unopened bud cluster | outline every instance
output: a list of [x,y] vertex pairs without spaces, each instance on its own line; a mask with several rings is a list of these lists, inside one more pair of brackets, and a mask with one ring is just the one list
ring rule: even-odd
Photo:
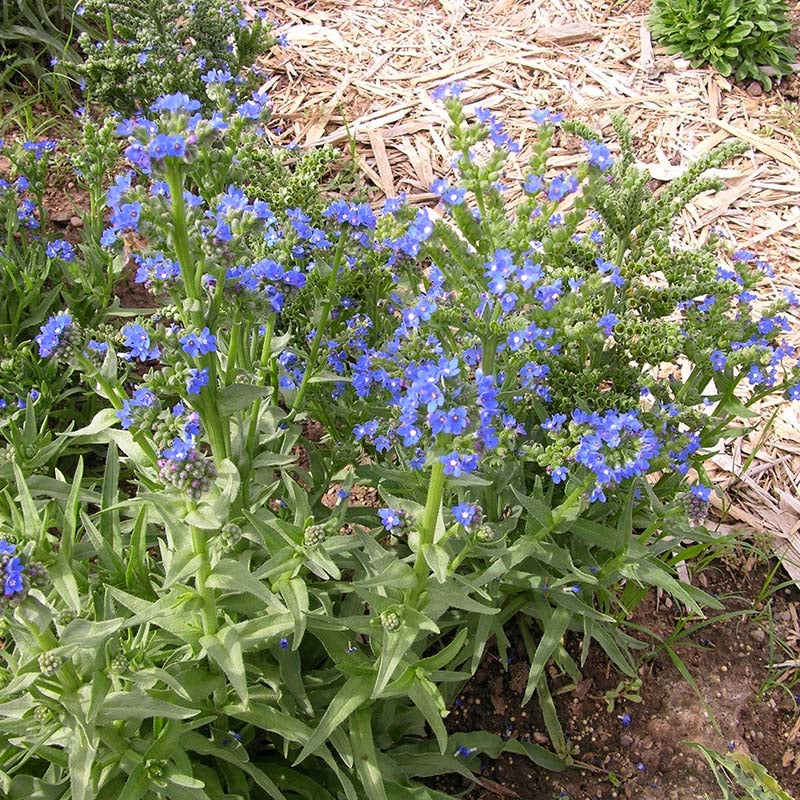
[[191,500],[199,500],[202,495],[209,490],[217,475],[216,468],[213,461],[205,456],[199,450],[192,450],[186,454],[185,458],[179,460],[167,458],[159,459],[159,477],[165,483],[185,492]]

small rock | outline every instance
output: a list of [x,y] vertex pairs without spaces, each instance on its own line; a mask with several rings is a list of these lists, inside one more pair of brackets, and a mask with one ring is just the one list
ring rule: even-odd
[[625,734],[620,737],[620,744],[624,747],[630,747],[633,743],[633,737],[627,734]]
[[750,631],[750,637],[757,642],[762,643],[766,640],[766,635],[764,630],[760,628],[755,628]]
[[640,745],[642,749],[647,750],[652,749],[653,745],[654,745],[654,741],[651,737],[647,736],[641,740]]
[[756,81],[752,81],[747,87],[747,92],[752,96],[757,97],[763,95],[763,88],[760,83]]
[[72,227],[79,228],[83,227],[83,220],[78,216],[72,216],[69,221],[69,222]]
[[535,742],[540,745],[544,745],[548,743],[550,739],[544,733],[537,731],[533,733],[533,738]]

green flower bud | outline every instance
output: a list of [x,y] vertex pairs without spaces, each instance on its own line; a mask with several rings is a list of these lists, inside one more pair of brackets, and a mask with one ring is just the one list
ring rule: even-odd
[[129,667],[129,662],[123,653],[118,653],[110,662],[109,668],[112,673],[120,675],[126,673]]
[[399,615],[393,611],[386,611],[380,615],[381,622],[385,630],[392,632],[398,630],[402,625],[402,621]]
[[476,540],[481,543],[489,543],[495,540],[495,533],[489,525],[484,524],[481,525],[475,530],[474,535]]
[[60,626],[65,626],[75,619],[75,613],[69,609],[65,609],[60,612],[57,618],[57,624]]
[[220,531],[220,541],[223,547],[227,549],[233,548],[242,538],[242,529],[237,523],[226,523]]
[[315,548],[321,545],[325,541],[326,535],[323,526],[316,524],[312,524],[304,530],[304,546],[311,548]]
[[37,705],[34,709],[33,714],[34,720],[41,725],[48,723],[53,717],[52,711],[47,707],[43,705]]
[[41,673],[45,677],[54,677],[62,667],[64,662],[63,658],[52,651],[49,651],[41,654],[38,658],[38,663]]

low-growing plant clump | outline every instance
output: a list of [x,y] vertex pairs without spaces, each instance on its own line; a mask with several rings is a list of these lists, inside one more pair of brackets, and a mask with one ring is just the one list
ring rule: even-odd
[[[421,780],[448,771],[471,777],[481,754],[517,753],[550,770],[565,769],[574,758],[555,711],[547,665],[577,682],[590,647],[601,647],[625,680],[637,679],[635,652],[642,644],[623,623],[652,586],[698,613],[719,601],[678,578],[676,565],[716,543],[703,524],[713,489],[704,478],[703,459],[721,440],[744,435],[752,404],[773,393],[800,398],[797,353],[784,337],[793,294],[765,299],[756,292],[770,266],[747,250],[729,252],[717,238],[695,249],[673,244],[677,213],[696,195],[721,186],[705,173],[742,153],[739,145],[718,148],[653,197],[636,159],[627,122],[615,118],[616,142],[606,145],[597,131],[547,110],[532,112],[539,132],[521,182],[522,202],[511,208],[509,165],[520,149],[492,113],[479,107],[467,115],[455,84],[437,90],[450,121],[455,177],[434,182],[438,212],[390,198],[378,214],[367,203],[275,192],[264,200],[255,130],[267,123],[270,103],[263,93],[231,98],[229,76],[215,68],[201,76],[212,109],[182,91],[161,95],[140,115],[86,126],[93,144],[81,169],[94,194],[80,249],[63,240],[40,242],[53,264],[95,286],[129,254],[156,307],[134,318],[113,307],[103,288],[83,310],[58,293],[30,343],[40,364],[80,390],[76,414],[92,414],[76,431],[58,420],[58,395],[43,403],[46,386],[1,400],[0,555],[4,596],[0,718],[0,790],[16,798],[445,798]],[[509,622],[521,626],[530,667],[523,701],[537,700],[552,747],[477,731],[448,736],[442,718],[492,640],[504,659]],[[548,170],[549,151],[558,130],[584,144],[586,159],[572,174]],[[105,194],[102,188],[115,161],[114,136],[127,162]],[[28,201],[18,181],[5,189],[15,209]],[[364,488],[378,491],[379,509],[355,501]],[[563,646],[570,632],[583,641],[579,656]],[[305,164],[319,177],[325,156]]]
[[656,41],[665,46],[667,54],[679,54],[690,60],[693,67],[709,64],[725,77],[733,76],[737,81],[756,80],[767,90],[771,89],[773,76],[779,78],[792,74],[792,65],[798,51],[789,44],[789,35],[792,29],[788,16],[789,7],[785,0],[746,0],[742,2],[730,2],[726,0],[655,0],[649,20],[649,26]]

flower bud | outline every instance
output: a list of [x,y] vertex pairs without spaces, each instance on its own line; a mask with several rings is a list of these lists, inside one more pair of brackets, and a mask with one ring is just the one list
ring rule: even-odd
[[54,677],[62,667],[64,662],[62,657],[52,651],[49,651],[41,654],[38,658],[38,663],[41,673],[45,677]]
[[387,611],[382,613],[380,617],[384,629],[390,632],[397,631],[402,625],[402,621],[399,615],[394,611]]
[[315,548],[321,545],[325,540],[326,536],[323,526],[318,524],[312,524],[304,530],[304,546],[311,548]]

